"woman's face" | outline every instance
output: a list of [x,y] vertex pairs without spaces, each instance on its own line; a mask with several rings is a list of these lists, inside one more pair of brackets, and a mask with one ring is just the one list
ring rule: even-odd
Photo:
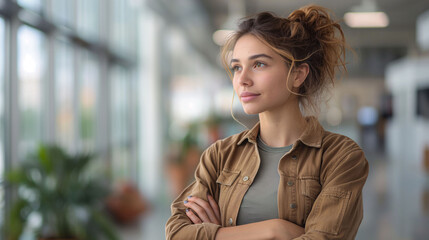
[[[279,110],[285,107],[286,103],[297,96],[291,94],[287,87],[287,78],[289,70],[282,57],[267,46],[254,36],[250,34],[247,34],[238,39],[234,48],[231,63],[231,67],[234,75],[233,80],[233,86],[235,91],[239,97],[244,109],[247,114],[256,114],[268,111],[274,111]],[[291,79],[289,82],[289,89],[294,89]]]

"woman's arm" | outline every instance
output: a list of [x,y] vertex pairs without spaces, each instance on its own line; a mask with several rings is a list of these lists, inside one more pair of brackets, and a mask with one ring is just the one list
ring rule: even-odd
[[315,201],[311,211],[306,221],[305,228],[305,234],[295,240],[324,239],[333,239],[350,240],[354,239],[357,233],[358,229],[363,217],[363,212],[362,189],[368,175],[368,163],[364,155],[363,151],[356,147],[357,145],[353,144],[351,149],[343,147],[343,152],[333,147],[329,150],[325,150],[324,155],[324,165],[322,168],[321,178],[324,179],[322,190]]
[[[239,239],[248,240],[256,239],[254,240],[289,240],[301,236],[304,232],[304,228],[282,219],[271,219],[271,220],[231,227],[227,227],[219,228],[216,234],[216,240],[241,240]],[[194,224],[209,223],[220,224],[220,213],[219,208],[215,200],[208,194],[208,202],[198,197],[188,197],[184,204],[187,208],[186,214]]]
[[292,223],[282,219],[273,219],[264,221],[237,226],[220,228],[217,232],[215,240],[253,240],[251,239],[259,240],[263,239],[272,240],[289,240],[301,236],[304,232],[304,228]]
[[206,199],[208,193],[213,194],[217,194],[218,189],[216,184],[218,164],[216,159],[218,159],[216,148],[216,143],[210,147],[202,154],[200,162],[195,172],[195,181],[184,190],[173,202],[171,206],[171,215],[166,224],[165,230],[166,240],[187,239],[204,239],[213,240],[215,239],[215,235],[220,225],[212,223],[194,224],[189,218],[186,213],[186,208],[183,201],[190,195],[197,196],[203,199]]

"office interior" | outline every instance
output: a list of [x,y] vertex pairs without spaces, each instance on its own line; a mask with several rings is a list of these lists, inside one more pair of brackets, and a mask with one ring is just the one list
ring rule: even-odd
[[[0,0],[0,239],[9,239],[11,224],[10,215],[19,198],[33,201],[40,195],[8,180],[11,173],[29,161],[44,160],[40,150],[54,145],[69,155],[89,154],[93,160],[82,178],[101,178],[107,191],[99,203],[112,225],[109,229],[120,239],[165,239],[164,227],[170,213],[170,203],[191,180],[201,152],[213,142],[251,127],[258,118],[244,113],[219,58],[223,35],[234,29],[239,18],[261,11],[272,11],[284,17],[294,10],[311,2],[329,8],[339,18],[347,40],[353,50],[347,53],[347,73],[339,76],[328,102],[322,104],[319,119],[325,129],[349,136],[359,144],[365,152],[370,166],[370,173],[363,191],[364,216],[356,239],[386,239],[393,240],[426,239],[429,233],[429,2],[422,0],[287,0],[62,0]],[[38,239],[37,230],[50,231],[43,214],[36,209],[33,213],[24,209],[19,212],[25,219],[19,239]],[[346,14],[357,12],[383,13],[366,25],[382,21],[378,26],[359,26],[347,21]],[[130,202],[124,202],[137,207],[124,214],[111,199],[124,199],[124,194]],[[76,217],[89,216],[90,208],[80,208]],[[32,172],[28,176],[32,180],[44,179],[42,174]],[[238,120],[231,118],[231,110]],[[62,217],[69,218],[65,211]]]

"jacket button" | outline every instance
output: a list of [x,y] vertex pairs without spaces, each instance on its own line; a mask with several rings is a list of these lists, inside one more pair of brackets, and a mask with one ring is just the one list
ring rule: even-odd
[[292,181],[288,181],[287,184],[289,186],[293,186],[294,184],[294,182]]
[[244,176],[246,177],[243,177],[243,181],[248,181],[249,177],[248,176]]
[[233,219],[231,218],[229,218],[229,224],[232,225],[233,221]]
[[290,208],[292,209],[296,209],[297,205],[295,203],[291,203],[293,204],[290,204]]
[[296,160],[297,158],[296,154],[295,156],[294,154],[292,157],[293,160]]

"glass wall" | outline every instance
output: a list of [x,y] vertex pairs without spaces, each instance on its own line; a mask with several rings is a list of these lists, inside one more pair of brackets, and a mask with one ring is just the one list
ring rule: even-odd
[[75,26],[74,21],[74,17],[75,1],[65,0],[52,0],[51,3],[50,15],[53,22],[59,25],[60,25],[71,28]]
[[43,124],[45,113],[43,106],[44,101],[43,97],[47,95],[44,91],[46,54],[45,45],[45,36],[39,31],[31,27],[23,25],[18,29],[17,41],[18,71],[18,96],[20,120],[18,151],[20,159],[25,158],[27,154],[35,149],[37,145],[42,139]]
[[129,144],[130,132],[129,115],[130,109],[126,107],[130,105],[130,99],[128,98],[130,90],[130,82],[126,80],[127,78],[125,69],[119,66],[115,66],[111,71],[111,125],[110,130],[111,128],[112,162],[113,177],[118,180],[126,178],[129,173],[130,167],[130,160]]
[[4,79],[5,51],[5,23],[3,19],[4,18],[0,18],[0,226],[4,225],[3,224],[4,208],[4,197],[5,193],[3,183],[5,163],[4,140],[5,139],[4,132],[5,120],[4,122],[5,114],[5,83]]
[[76,0],[77,5],[76,8],[77,8],[76,15],[76,28],[78,33],[85,38],[95,41],[99,39],[100,31],[100,4],[99,0]]
[[79,114],[78,112],[79,120],[78,122],[79,126],[79,132],[78,141],[80,144],[79,149],[86,151],[94,151],[96,144],[96,133],[97,99],[97,94],[99,74],[99,62],[96,56],[92,53],[86,50],[81,50],[79,55],[79,68],[78,87],[79,97],[78,104]]
[[[97,158],[96,165],[115,167],[105,176],[114,176],[113,180],[136,180],[137,150],[136,128],[132,127],[137,121],[137,95],[133,86],[136,82],[137,16],[138,9],[129,6],[134,1],[100,0],[3,0],[4,4],[0,4],[0,185],[3,181],[3,175],[11,167],[15,167],[42,143],[56,143],[71,153],[86,152],[94,154]],[[6,205],[13,202],[12,193],[0,186],[0,229],[3,229]],[[6,149],[5,144],[12,147]]]
[[55,88],[54,93],[56,106],[55,113],[56,139],[62,147],[70,151],[75,150],[74,141],[75,137],[75,114],[76,114],[74,102],[75,96],[75,87],[74,80],[75,76],[74,71],[74,56],[73,47],[71,43],[65,40],[56,39],[55,44],[55,57],[54,78]]
[[136,18],[135,12],[131,11],[131,6],[125,1],[110,1],[111,5],[110,9],[111,15],[110,22],[111,20],[111,27],[109,31],[109,44],[114,50],[127,53],[128,54],[133,54],[136,46],[136,31],[133,31],[133,27],[128,27],[133,25]]
[[38,12],[40,12],[42,8],[42,1],[44,0],[17,0],[17,3],[21,6],[28,9]]

